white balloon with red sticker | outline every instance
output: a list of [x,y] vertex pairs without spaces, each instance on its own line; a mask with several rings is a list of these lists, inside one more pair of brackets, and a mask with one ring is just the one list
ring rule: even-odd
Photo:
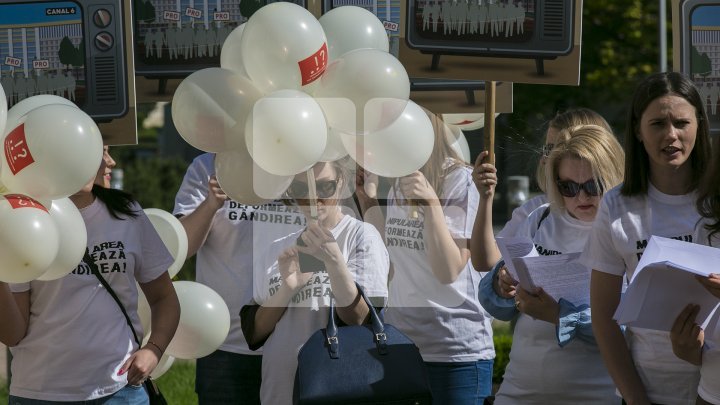
[[305,171],[314,165],[320,158],[325,150],[327,142],[327,124],[322,110],[314,98],[300,91],[287,89],[278,91],[261,99],[256,103],[251,116],[246,121],[245,140],[248,151],[257,165],[268,172],[278,176],[291,176]]
[[83,218],[75,204],[68,198],[61,199],[52,201],[49,212],[62,238],[60,238],[58,254],[46,271],[42,275],[38,277],[38,280],[46,281],[58,279],[66,275],[75,269],[82,259],[87,246],[87,231]]
[[262,93],[244,76],[230,70],[219,68],[207,68],[195,72],[183,80],[174,93],[172,104],[172,120],[179,133],[189,144],[198,149],[209,152],[220,152],[244,143],[245,122],[256,101],[262,97]]
[[0,265],[0,281],[11,283],[20,283],[32,281],[44,273],[57,256],[60,243],[59,233],[56,226],[47,209],[34,199],[20,194],[7,194],[0,197],[0,257],[3,261]]
[[73,102],[63,97],[52,95],[38,95],[26,98],[13,105],[13,107],[8,110],[7,117],[6,132],[23,122],[23,117],[27,115],[30,112],[40,107],[48,105],[65,105],[79,109]]
[[58,199],[70,196],[81,189],[96,176],[103,154],[103,142],[99,129],[93,120],[81,110],[73,106],[54,104],[41,106],[30,111],[24,118],[23,122],[14,128],[9,129],[3,143],[2,169],[0,173],[0,180],[11,192],[28,195],[40,199]]
[[310,92],[316,81],[323,73],[327,65],[328,53],[325,34],[322,27],[314,15],[301,6],[287,2],[275,2],[261,8],[253,14],[246,24],[240,39],[241,58],[248,76],[262,92],[268,93],[282,89],[294,89]]
[[230,327],[230,315],[228,307],[222,297],[209,287],[199,283],[190,281],[175,281],[173,285],[177,294],[181,309],[179,323],[176,333],[165,351],[168,355],[183,359],[193,359],[206,356],[218,349],[227,337]]

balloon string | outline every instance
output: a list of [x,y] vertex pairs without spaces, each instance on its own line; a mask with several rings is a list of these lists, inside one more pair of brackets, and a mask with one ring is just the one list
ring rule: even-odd
[[307,170],[308,188],[308,198],[310,207],[311,217],[312,220],[316,221],[318,220],[317,201],[317,197],[316,184],[313,167]]

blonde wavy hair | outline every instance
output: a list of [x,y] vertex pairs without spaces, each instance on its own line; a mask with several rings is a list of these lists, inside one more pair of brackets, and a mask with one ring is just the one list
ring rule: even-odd
[[616,138],[607,128],[596,125],[582,125],[560,131],[563,141],[558,143],[550,154],[546,163],[547,167],[545,174],[545,184],[554,186],[546,188],[546,192],[552,209],[565,209],[564,200],[556,184],[560,165],[563,160],[568,158],[577,159],[586,162],[590,165],[596,185],[604,192],[620,184],[623,180],[625,154],[620,144]]

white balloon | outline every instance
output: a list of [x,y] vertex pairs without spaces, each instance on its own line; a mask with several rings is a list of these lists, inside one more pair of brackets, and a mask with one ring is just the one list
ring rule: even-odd
[[27,114],[22,124],[9,130],[4,141],[5,151],[2,160],[1,182],[12,192],[29,195],[41,199],[60,199],[76,193],[96,176],[103,154],[103,141],[99,130],[93,119],[81,110],[72,106],[55,104],[38,107]]
[[465,163],[471,164],[471,158],[469,145],[463,131],[458,126],[449,124],[445,124],[446,130],[445,134],[451,147],[457,152],[458,156],[462,158]]
[[242,144],[246,119],[254,104],[262,95],[248,79],[235,72],[220,68],[207,68],[195,72],[181,82],[174,94],[171,108],[173,123],[183,139],[196,148],[207,152],[217,152],[225,150],[232,144]]
[[280,198],[293,180],[294,176],[279,176],[269,173],[254,163],[246,148],[237,149],[218,153],[215,158],[215,167],[217,179],[222,189],[231,199],[246,205],[262,205],[272,200]]
[[53,262],[43,274],[36,279],[44,281],[54,280],[62,277],[73,271],[82,260],[85,251],[87,246],[87,232],[85,224],[81,214],[73,202],[68,198],[51,201],[50,215],[54,222],[60,235],[58,254]]
[[231,31],[230,33],[222,45],[220,57],[220,64],[221,68],[230,70],[242,75],[247,76],[242,60],[241,47],[241,39],[246,23],[243,23]]
[[47,209],[38,202],[26,196],[15,194],[7,194],[0,197],[0,256],[2,260],[0,267],[0,281],[11,283],[20,283],[32,281],[45,272],[57,255],[60,242],[57,228]]
[[322,26],[327,38],[329,55],[331,61],[350,51],[357,49],[370,48],[377,49],[385,52],[389,52],[389,39],[383,24],[376,15],[364,8],[356,6],[343,6],[332,9],[320,17],[319,21]]
[[230,316],[228,308],[222,297],[209,287],[199,283],[188,281],[177,281],[173,282],[180,304],[181,311],[179,324],[176,332],[166,351],[169,355],[183,359],[191,359],[203,357],[213,352],[226,340],[230,327]]
[[7,125],[4,133],[17,126],[21,122],[21,118],[33,110],[46,105],[65,105],[78,108],[73,102],[63,97],[52,95],[38,95],[26,98],[17,103],[7,111]]
[[[330,63],[325,73],[322,77],[314,94],[327,116],[328,126],[349,134],[363,134],[377,131],[393,123],[404,111],[410,92],[410,82],[406,71],[400,62],[391,54],[375,49],[359,49],[347,53]],[[355,108],[356,116],[355,120],[349,120],[345,114],[338,114],[333,102],[324,100],[328,98],[348,98]],[[362,124],[362,128],[356,128],[355,123]]]
[[168,269],[169,277],[173,278],[180,270],[187,258],[188,246],[188,238],[184,227],[176,217],[169,213],[163,210],[154,208],[146,208],[144,212],[167,248],[174,260]]
[[147,340],[151,332],[151,311],[149,303],[144,293],[138,283],[136,283],[136,287],[138,292],[138,298],[137,313],[140,319],[142,327]]
[[319,159],[319,161],[324,162],[330,162],[335,161],[344,157],[348,155],[348,153],[343,145],[340,133],[337,129],[329,128],[328,131],[327,144],[325,149],[322,155]]
[[154,370],[151,372],[150,376],[154,379],[158,379],[168,371],[174,363],[175,357],[167,354],[163,354]]
[[257,165],[269,173],[280,176],[291,176],[307,170],[317,162],[325,150],[327,139],[327,124],[323,113],[317,101],[303,92],[295,90],[281,90],[259,100],[256,104],[251,117],[247,119],[245,138],[248,151]]
[[245,70],[252,81],[266,94],[281,89],[292,89],[310,91],[314,83],[323,73],[327,65],[328,57],[325,33],[316,18],[306,9],[293,3],[283,2],[275,2],[260,8],[247,22],[241,38],[241,57]]
[[4,133],[5,127],[7,120],[8,109],[7,108],[7,100],[6,95],[2,86],[0,86],[0,140],[2,140]]
[[346,134],[341,135],[343,143],[352,158],[365,169],[380,176],[387,177],[400,177],[405,176],[421,168],[428,160],[433,150],[434,144],[434,128],[429,118],[420,106],[410,101],[400,118],[385,129],[360,137]]

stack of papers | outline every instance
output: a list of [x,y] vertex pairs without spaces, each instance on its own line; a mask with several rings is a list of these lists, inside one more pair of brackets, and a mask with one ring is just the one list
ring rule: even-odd
[[681,311],[689,304],[701,305],[696,322],[712,336],[717,328],[720,300],[709,292],[696,279],[696,275],[706,277],[711,273],[720,271],[720,249],[656,236],[652,236],[622,298],[614,316],[618,323],[634,327],[665,331],[670,331],[675,320]]
[[590,269],[576,262],[581,253],[576,253],[545,256],[540,256],[534,246],[532,239],[525,237],[511,237],[505,238],[499,237],[495,240],[504,259],[509,272],[518,282],[520,287],[532,293],[537,287],[541,287],[556,300],[562,298],[576,305],[589,304],[590,274]]

